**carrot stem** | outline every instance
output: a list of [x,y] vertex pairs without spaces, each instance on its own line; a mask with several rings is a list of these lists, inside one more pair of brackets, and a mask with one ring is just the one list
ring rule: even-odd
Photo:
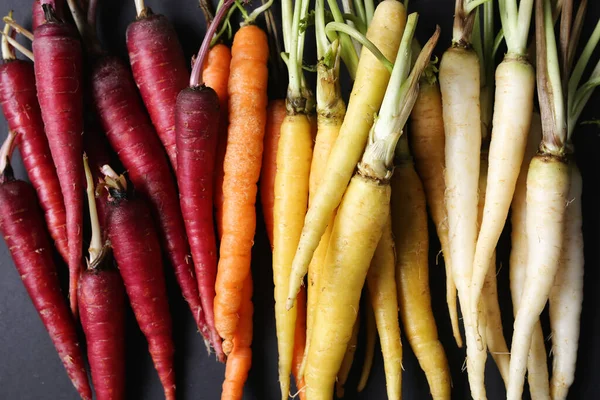
[[10,159],[12,155],[14,143],[16,137],[15,132],[9,131],[7,137],[4,142],[0,148],[0,175],[4,175],[5,171],[10,164]]
[[143,16],[146,12],[146,9],[144,0],[134,0],[137,16],[139,18]]
[[[211,40],[204,40],[200,48],[190,76],[190,87],[198,87],[202,85],[202,74],[201,74],[205,59],[208,53],[209,47],[210,49]],[[208,38],[212,37],[215,33],[218,26],[230,7],[231,7],[236,0],[226,0],[219,9],[214,19],[207,30],[205,37]]]
[[[358,65],[358,55],[351,40],[350,36],[343,32],[340,32],[340,42],[342,46],[341,52],[341,56],[352,80],[355,78]],[[343,24],[345,21],[342,13],[339,8],[336,0],[328,0],[329,7],[335,22]]]
[[[344,23],[339,23],[334,21],[327,24],[326,28],[326,33],[330,34],[334,31],[343,33],[351,37],[356,40],[368,49],[369,49],[374,56],[379,59],[386,68],[391,74],[393,67],[393,63],[391,63],[371,41],[366,38],[366,36],[361,33],[356,29]],[[344,51],[342,47],[342,53]]]
[[[1,47],[2,57],[4,61],[12,60],[16,59],[16,55],[12,46],[8,43],[7,37],[11,36],[11,32],[10,28],[11,28],[9,24],[5,23],[5,26],[3,30],[3,34],[1,42]],[[12,11],[10,11],[8,16],[12,18]]]
[[90,169],[87,155],[84,153],[83,158],[83,162],[87,187],[86,192],[88,203],[90,218],[92,234],[89,249],[88,248],[89,254],[88,265],[94,265],[102,253],[103,246],[102,245],[102,237],[95,197],[95,192],[92,173]]
[[34,57],[33,53],[18,42],[9,35],[4,33],[4,31],[1,32],[3,36],[9,44],[19,51],[28,58],[32,61],[34,61]]
[[16,31],[16,32],[21,34],[31,41],[33,41],[34,37],[32,32],[28,30],[16,22],[12,17],[12,11],[10,11],[9,15],[4,17],[3,21]]

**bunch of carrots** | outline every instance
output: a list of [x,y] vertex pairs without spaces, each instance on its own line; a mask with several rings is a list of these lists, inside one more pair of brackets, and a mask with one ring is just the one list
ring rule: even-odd
[[[402,398],[402,334],[413,350],[435,400],[451,399],[450,366],[438,335],[430,295],[428,212],[434,223],[446,269],[446,296],[453,335],[458,348],[466,344],[466,364],[472,399],[486,399],[484,368],[488,350],[499,368],[510,400],[521,399],[526,371],[532,399],[565,399],[574,376],[583,295],[582,178],[573,158],[572,137],[583,109],[600,80],[600,61],[583,84],[586,68],[600,40],[600,20],[577,59],[576,52],[588,3],[583,0],[576,10],[572,0],[456,0],[451,45],[438,62],[432,55],[441,33],[438,26],[422,46],[415,37],[419,16],[399,0],[314,0],[281,0],[281,24],[275,23],[269,0],[249,11],[243,1],[221,0],[215,11],[209,1],[200,1],[208,31],[189,67],[175,30],[166,17],[155,13],[140,0],[134,0],[137,15],[125,34],[130,64],[104,49],[96,33],[97,1],[34,0],[31,32],[7,14],[2,35],[0,75],[0,105],[10,128],[0,150],[0,229],[24,284],[81,399],[93,399],[77,329],[83,327],[95,399],[125,399],[125,303],[129,301],[168,400],[176,399],[173,332],[163,264],[169,264],[209,353],[226,365],[221,399],[241,399],[252,362],[253,318],[251,256],[257,225],[256,202],[259,198],[272,251],[279,382],[282,400],[296,395],[306,400],[325,400],[344,396],[362,325],[366,326],[365,354],[358,391],[368,383],[377,336],[382,350],[388,399]],[[496,277],[496,246],[509,217],[511,221],[510,287],[515,319],[511,347],[504,338]],[[267,87],[283,61],[288,77],[285,98],[268,98]],[[550,376],[540,316],[549,301],[553,362]],[[62,295],[53,254],[56,250],[69,269],[68,297]],[[15,178],[10,162],[15,148],[19,151],[30,181]],[[352,80],[352,93],[344,100],[339,87],[342,64]],[[318,60],[308,60],[303,51],[312,36]],[[507,52],[498,67],[493,63],[504,40]],[[232,35],[232,16],[239,11],[243,21]],[[306,71],[316,71],[316,88],[309,87]],[[494,28],[495,4],[499,9],[502,31]],[[32,41],[31,50],[16,40],[17,33]],[[278,24],[282,27],[283,49],[279,48]],[[257,25],[264,18],[268,33]]]

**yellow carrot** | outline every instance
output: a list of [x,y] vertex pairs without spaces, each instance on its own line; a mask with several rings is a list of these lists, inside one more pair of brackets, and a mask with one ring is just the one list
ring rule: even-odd
[[397,150],[397,163],[392,182],[392,221],[396,244],[397,257],[396,264],[396,280],[398,284],[398,298],[401,316],[406,336],[428,380],[433,399],[450,399],[451,382],[448,364],[444,350],[438,338],[437,328],[432,310],[429,283],[429,273],[428,250],[429,246],[425,197],[423,186],[413,166],[406,142],[401,140]]
[[347,381],[351,368],[353,364],[354,358],[356,351],[358,338],[358,334],[360,325],[360,312],[354,324],[352,332],[352,336],[347,346],[346,352],[343,359],[342,364],[339,371],[338,371],[336,383],[336,396],[340,398],[344,397],[344,387]]
[[[380,61],[367,49],[363,48],[359,62],[355,81],[348,105],[348,109],[335,144],[331,152],[323,180],[305,218],[301,239],[294,257],[287,304],[288,308],[292,306],[310,262],[322,236],[326,229],[335,209],[339,205],[357,164],[364,150],[375,113],[380,108],[390,76],[389,72]],[[404,6],[396,0],[384,0],[378,5],[367,33],[367,38],[371,40],[389,60],[396,56],[406,20],[406,12]]]
[[307,388],[307,398],[312,400],[331,399],[336,374],[341,364],[356,318],[361,293],[371,261],[389,216],[389,207],[391,191],[389,183],[392,174],[394,149],[418,93],[418,82],[439,36],[439,27],[421,52],[409,77],[406,77],[409,62],[410,46],[418,17],[414,13],[409,18],[400,49],[385,96],[384,105],[378,119],[369,134],[369,144],[344,195],[334,222],[320,285],[320,292],[308,356],[305,377]]
[[288,66],[289,82],[286,104],[287,114],[281,126],[277,154],[277,170],[275,180],[274,197],[273,268],[276,326],[279,357],[279,380],[282,400],[288,399],[289,394],[294,351],[294,344],[297,308],[287,311],[285,305],[290,277],[290,268],[300,236],[303,222],[308,204],[309,180],[313,143],[311,117],[312,109],[312,95],[305,86],[301,68],[302,60],[303,36],[300,32],[299,25],[308,7],[308,2],[297,0],[292,14],[290,8],[292,2],[283,2],[284,12],[283,28],[288,30],[290,40],[285,49],[290,55]]
[[402,347],[398,315],[398,299],[395,275],[395,248],[390,215],[384,226],[382,235],[371,262],[367,277],[368,291],[374,313],[377,329],[379,334],[384,363],[388,400],[401,399],[402,369]]

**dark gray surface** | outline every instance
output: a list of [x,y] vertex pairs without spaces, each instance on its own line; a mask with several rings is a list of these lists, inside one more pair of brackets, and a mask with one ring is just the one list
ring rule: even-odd
[[[21,283],[3,240],[0,245],[0,399],[32,400],[37,399],[70,400],[77,396]],[[596,188],[600,177],[596,153],[600,145],[599,127],[585,124],[579,128],[575,139],[579,164],[584,178],[583,210],[586,254],[585,296],[577,377],[570,394],[570,399],[594,399],[600,397],[600,343],[596,338],[600,333],[600,317],[596,310],[600,304],[598,293],[600,278],[598,267],[598,230],[600,223],[598,208],[600,201]],[[253,256],[255,318],[254,323],[253,365],[246,387],[244,400],[262,400],[278,399],[277,354],[273,310],[270,252],[263,225],[260,221]],[[180,399],[219,399],[224,366],[207,356],[201,339],[174,283],[172,274],[168,273],[177,355],[177,382]],[[456,348],[452,338],[445,301],[443,265],[434,265],[439,245],[433,239],[429,255],[432,262],[430,277],[434,310],[441,339],[448,355],[454,384],[453,399],[469,399],[466,371],[461,373],[465,352]],[[163,399],[161,387],[146,350],[146,343],[129,311],[128,316],[127,358],[128,399]],[[198,49],[205,29],[203,17],[194,0],[146,0],[155,12],[166,14],[176,27],[188,58]],[[135,15],[133,0],[100,0],[99,27],[104,45],[126,58],[125,29]],[[442,39],[438,47],[438,54],[448,45],[453,12],[453,0],[411,0],[410,9],[421,12],[417,36],[424,41],[438,22],[442,28]],[[385,399],[385,385],[381,355],[377,349],[374,368],[367,388],[363,394],[356,394],[354,389],[362,360],[362,347],[359,347],[354,368],[346,390],[346,399]],[[409,347],[404,345],[403,398],[412,400],[429,398],[427,382]],[[499,274],[499,291],[506,335],[510,341],[512,327],[512,309],[508,292],[508,268],[501,268]],[[10,8],[15,10],[15,18],[29,27],[31,1],[13,0],[0,0],[0,13],[6,14]],[[493,363],[488,363],[487,388],[490,400],[504,398],[503,384]],[[599,14],[597,2],[591,0],[584,37],[588,36]],[[506,231],[499,246],[499,259],[506,267],[510,245]],[[581,120],[600,117],[597,110],[600,97],[595,95]],[[26,178],[19,156],[15,156],[14,165],[17,177]],[[0,137],[5,138],[6,122],[0,117]],[[313,43],[307,45],[309,54],[314,54]]]

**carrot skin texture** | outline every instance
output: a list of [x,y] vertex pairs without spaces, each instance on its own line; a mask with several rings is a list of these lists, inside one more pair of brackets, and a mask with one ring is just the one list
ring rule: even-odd
[[256,26],[249,25],[243,27],[236,33],[233,44],[230,77],[228,84],[229,100],[228,104],[230,125],[228,130],[227,149],[224,160],[223,205],[223,234],[221,243],[216,285],[215,310],[215,322],[219,333],[226,342],[231,340],[238,324],[238,313],[241,303],[241,288],[250,270],[250,259],[256,225],[255,203],[262,156],[268,99],[266,90],[268,77],[267,63],[269,54],[266,34]]
[[176,146],[178,157],[177,177],[180,191],[180,204],[193,258],[202,306],[207,324],[210,330],[210,341],[220,361],[226,362],[221,346],[221,341],[214,324],[213,302],[215,295],[214,283],[216,278],[217,258],[216,242],[213,219],[213,176],[220,110],[217,94],[210,87],[202,86],[197,88],[188,88],[181,91],[177,98],[176,113]]
[[165,16],[150,14],[131,23],[128,27],[126,34],[126,40],[133,76],[157,133],[168,155],[173,168],[177,169],[177,159],[175,125],[175,104],[179,92],[188,86],[189,73],[183,51],[173,26]]
[[125,296],[122,279],[117,270],[89,270],[82,272],[79,288],[79,302],[81,323],[86,337],[88,358],[91,370],[92,380],[97,400],[118,400],[126,398],[125,393]]
[[224,174],[223,165],[227,142],[228,118],[228,83],[230,71],[231,53],[230,49],[226,46],[222,44],[218,44],[209,50],[209,51],[202,75],[202,79],[207,86],[213,88],[219,97],[220,111],[219,128],[215,158],[214,181],[213,201],[216,214],[217,230],[220,238],[222,231],[222,226],[223,184]]
[[29,295],[45,326],[63,364],[70,378],[82,398],[92,400],[92,394],[85,369],[83,355],[78,343],[76,325],[61,292],[55,266],[52,257],[52,249],[46,234],[44,220],[38,207],[33,187],[22,181],[13,181],[0,184],[0,228],[17,270]]
[[175,272],[177,281],[199,328],[205,338],[209,337],[208,331],[201,306],[193,264],[191,259],[177,193],[173,177],[170,171],[167,158],[139,97],[128,67],[119,59],[112,57],[106,57],[97,62],[92,73],[92,90],[97,111],[111,146],[117,153],[136,189],[148,198],[152,206],[153,214],[160,227],[161,238]]
[[272,247],[273,241],[273,223],[274,191],[277,153],[280,135],[280,129],[286,114],[285,99],[277,99],[269,102],[267,110],[267,120],[264,139],[264,146],[259,188],[260,192],[260,198],[265,225],[267,228],[267,234]]
[[82,50],[78,34],[71,25],[63,23],[50,22],[39,26],[34,32],[33,53],[36,60],[34,66],[38,99],[51,152],[56,168],[65,206],[69,254],[69,294],[72,312],[77,315],[77,285],[82,260],[83,190],[83,162],[82,153],[83,143],[82,138],[83,124],[82,63]]
[[166,398],[170,400],[175,400],[174,345],[172,339],[172,326],[167,297],[159,239],[154,224],[150,209],[142,197],[122,199],[117,204],[109,203],[110,209],[108,220],[108,235],[113,248],[114,257],[118,265],[128,297],[137,321],[148,342],[149,351],[164,389]]
[[47,227],[57,249],[64,260],[68,262],[68,244],[67,240],[65,207],[59,182],[47,139],[44,130],[44,126],[37,97],[33,64],[23,60],[16,59],[6,62],[0,66],[0,103],[10,130],[17,134],[16,141],[29,179],[35,190],[44,214]]
[[243,285],[242,298],[242,306],[240,310],[240,322],[233,338],[233,349],[227,360],[224,383],[221,398],[223,400],[241,400],[243,396],[243,390],[252,362],[252,354],[251,345],[253,337],[253,305],[251,300],[253,292],[253,285],[252,276],[248,275]]

